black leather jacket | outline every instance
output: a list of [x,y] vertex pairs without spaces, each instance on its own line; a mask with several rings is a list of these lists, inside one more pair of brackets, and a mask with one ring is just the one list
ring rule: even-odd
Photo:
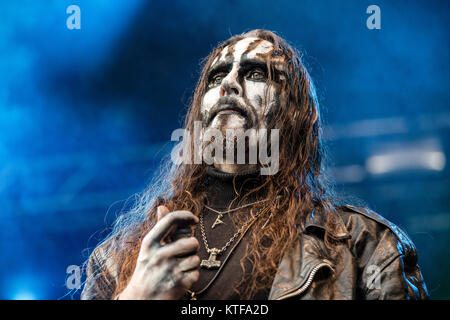
[[278,300],[291,298],[298,299],[337,299],[341,300],[356,299],[376,300],[381,299],[428,299],[428,293],[417,263],[417,253],[413,243],[402,230],[373,211],[364,208],[347,205],[336,212],[336,219],[338,226],[332,237],[336,239],[332,244],[336,253],[333,258],[328,256],[323,236],[325,228],[325,218],[320,210],[310,213],[306,220],[305,230],[295,248],[285,254],[273,283],[269,298]]
[[[340,300],[361,299],[375,300],[380,299],[428,299],[428,293],[417,263],[417,253],[413,243],[402,230],[373,211],[364,208],[347,205],[336,210],[337,227],[332,235],[333,256],[329,256],[324,240],[325,216],[321,211],[314,211],[307,216],[304,230],[295,246],[285,253],[271,288],[269,299],[278,300],[288,299],[321,300],[336,299]],[[93,270],[98,270],[104,249],[101,245],[91,255],[87,270],[87,281],[81,296],[82,299],[113,299],[112,295],[117,278],[114,262],[108,261],[103,265],[108,271],[108,277],[97,275]]]

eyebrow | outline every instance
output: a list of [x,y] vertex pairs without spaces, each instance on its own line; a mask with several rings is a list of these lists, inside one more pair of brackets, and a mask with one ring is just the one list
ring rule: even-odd
[[240,63],[240,67],[242,68],[255,67],[259,67],[264,70],[268,69],[267,68],[267,62],[259,59],[251,58],[247,58],[245,57],[241,59]]
[[[224,71],[228,71],[232,68],[233,60],[230,56],[230,58],[228,58],[223,61],[217,63],[212,67],[209,70],[207,74],[207,79],[210,79],[212,75],[214,75],[219,72]],[[240,67],[241,68],[256,67],[254,66],[259,67],[263,69],[267,69],[267,65],[265,61],[259,59],[243,57],[239,63]]]
[[221,71],[231,70],[232,62],[233,64],[233,60],[230,56],[230,58],[225,59],[225,61],[218,62],[216,63],[208,70],[206,78],[209,80],[210,80],[211,76]]

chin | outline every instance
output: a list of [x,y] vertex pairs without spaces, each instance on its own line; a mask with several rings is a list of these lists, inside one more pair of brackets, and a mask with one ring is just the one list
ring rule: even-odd
[[230,125],[224,126],[220,129],[223,131],[230,130],[244,130],[244,131],[248,128],[244,125],[246,124],[234,124]]
[[227,130],[234,130],[239,129],[246,130],[248,125],[246,119],[240,116],[236,116],[232,115],[231,116],[227,116],[223,117],[220,116],[215,119],[211,125],[211,128],[214,128],[220,130],[224,132]]

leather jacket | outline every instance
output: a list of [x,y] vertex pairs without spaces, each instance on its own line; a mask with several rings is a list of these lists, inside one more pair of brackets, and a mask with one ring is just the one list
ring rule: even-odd
[[[299,235],[299,240],[296,245],[285,253],[281,261],[270,291],[269,300],[297,299],[308,300],[342,300],[365,299],[369,300],[388,299],[428,299],[428,293],[417,262],[417,253],[414,245],[405,232],[373,211],[365,208],[347,205],[339,208],[334,214],[337,226],[331,235],[333,242],[326,244],[324,239],[325,217],[321,210],[313,211],[306,218],[304,231]],[[95,271],[99,268],[103,250],[101,245],[95,249],[89,260],[85,287],[81,295],[81,299],[112,299],[117,276],[113,262],[107,260],[104,267],[108,269],[108,277],[96,275]]]
[[312,300],[317,299],[321,300],[336,299],[340,300],[361,299],[373,300],[386,299],[428,299],[428,293],[419,268],[417,264],[417,253],[414,245],[405,232],[373,211],[365,208],[347,205],[336,211],[337,228],[332,236],[336,241],[332,243],[334,254],[330,256],[324,242],[325,218],[321,211],[313,211],[306,217],[305,230],[296,246],[286,253],[279,266],[279,271],[276,275],[270,292],[269,299],[281,300],[290,298],[297,299]]

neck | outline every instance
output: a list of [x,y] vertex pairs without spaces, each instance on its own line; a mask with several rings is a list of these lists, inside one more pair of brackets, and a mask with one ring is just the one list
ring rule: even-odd
[[209,205],[218,208],[225,208],[229,206],[232,201],[235,201],[233,207],[241,202],[241,201],[248,202],[254,201],[261,196],[261,191],[255,192],[248,195],[251,191],[259,186],[263,183],[264,176],[261,176],[258,169],[246,171],[247,172],[232,173],[223,171],[217,168],[210,166],[207,171],[208,177],[209,177],[206,190]]
[[238,174],[257,170],[258,168],[257,164],[225,164],[227,163],[219,164],[215,162],[214,163],[214,167],[219,170],[223,172],[235,174],[237,173]]

